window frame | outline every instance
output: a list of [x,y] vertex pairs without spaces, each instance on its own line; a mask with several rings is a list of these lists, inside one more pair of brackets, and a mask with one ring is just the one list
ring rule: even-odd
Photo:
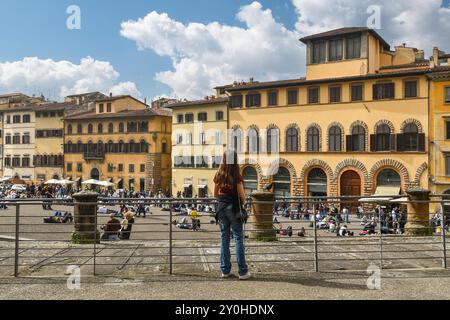
[[[328,100],[330,104],[333,103],[341,103],[342,101],[342,85],[330,85],[328,89],[328,96],[329,94]],[[332,99],[332,90],[334,90],[337,89],[339,90],[339,99],[335,101],[333,100]]]
[[[345,60],[361,59],[362,43],[361,39],[361,35],[357,35],[353,36],[349,36],[345,38]],[[354,40],[358,40],[359,46],[359,51],[357,55],[353,55],[354,52],[355,54],[355,49],[353,45],[353,47],[352,54],[348,54],[350,53],[349,46],[350,43],[354,44],[353,41]]]
[[[308,100],[308,104],[320,104],[320,86],[312,86],[307,88]],[[314,91],[312,90],[317,90],[317,99],[316,101],[312,101],[311,98],[312,98],[311,91]]]
[[[342,38],[333,38],[335,39],[330,39],[328,42],[328,61],[331,62],[335,62],[344,60],[344,39]],[[337,47],[335,49],[332,45],[335,43],[339,43],[340,41],[340,57],[339,54],[339,46],[335,46]]]
[[[419,80],[417,79],[404,79],[403,82],[403,98],[406,99],[411,99],[418,98],[419,96]],[[415,92],[415,96],[407,96],[407,83],[413,83],[413,81],[416,85]]]
[[245,104],[246,108],[257,108],[262,106],[262,102],[261,100],[262,96],[260,92],[250,92],[246,94]]
[[[353,102],[360,102],[366,100],[364,99],[365,93],[365,84],[360,82],[356,83],[351,83],[350,86],[350,101]],[[360,87],[361,89],[361,99],[354,99],[353,92],[353,88],[355,88],[356,87]]]
[[[377,83],[374,83],[373,86],[373,95],[372,99],[375,101],[390,100],[395,100],[396,88],[395,82],[381,82]],[[388,87],[384,87],[381,91],[381,96],[383,97],[378,97],[379,92],[377,88],[377,95],[375,95],[375,87],[379,88],[378,87],[380,86],[392,86],[393,88],[393,94],[391,98],[391,96],[387,96],[387,92],[389,92],[385,89]]]
[[444,104],[450,104],[450,86],[445,86],[444,89]]
[[[299,103],[299,88],[295,88],[290,89],[287,89],[286,96],[287,101],[287,105],[291,106],[294,105],[298,105]],[[291,102],[291,98],[290,94],[294,93],[295,91],[295,102]]]
[[272,107],[278,106],[278,90],[272,90],[267,92],[267,106]]

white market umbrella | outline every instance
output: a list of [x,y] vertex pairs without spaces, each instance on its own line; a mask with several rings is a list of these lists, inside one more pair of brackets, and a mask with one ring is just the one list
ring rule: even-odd
[[100,181],[93,179],[88,180],[81,183],[84,185],[99,185]]
[[59,180],[59,183],[57,184],[66,185],[70,185],[75,184],[75,182],[70,180]]
[[55,185],[60,184],[60,181],[55,179],[52,179],[44,183],[46,185]]
[[13,179],[9,178],[2,178],[1,180],[0,178],[0,183],[8,182],[9,181]]
[[115,186],[115,184],[111,182],[107,181],[99,181],[98,185],[100,186],[107,187],[111,187]]
[[21,192],[26,191],[26,187],[25,187],[21,185],[14,185],[11,189],[11,190]]

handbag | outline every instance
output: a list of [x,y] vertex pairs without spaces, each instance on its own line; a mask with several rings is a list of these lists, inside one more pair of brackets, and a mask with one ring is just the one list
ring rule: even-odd
[[249,219],[248,213],[242,204],[240,196],[238,194],[239,211],[239,217],[238,217],[243,224],[246,224],[248,221],[248,217]]

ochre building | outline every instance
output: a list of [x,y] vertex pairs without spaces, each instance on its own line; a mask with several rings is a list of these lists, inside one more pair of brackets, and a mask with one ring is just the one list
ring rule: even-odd
[[163,108],[151,108],[146,104],[130,96],[111,96],[104,99],[97,100],[95,104],[95,111],[90,111],[69,116],[64,119],[65,136],[64,141],[65,157],[64,161],[65,175],[80,184],[84,180],[92,179],[105,180],[115,183],[115,188],[139,191],[156,192],[160,191],[169,192],[171,177],[171,111]]
[[213,180],[217,170],[220,165],[227,142],[228,114],[227,115],[228,98],[207,97],[204,100],[174,103],[167,106],[173,110],[172,152],[173,162],[172,179],[173,179],[172,194],[176,196],[182,194],[185,198],[197,197],[204,198],[213,196],[214,188]]
[[230,146],[239,151],[246,190],[250,192],[262,188],[272,182],[276,193],[280,195],[305,196],[344,196],[399,195],[411,187],[428,188],[428,145],[429,133],[428,110],[429,96],[427,75],[430,71],[430,62],[424,58],[424,52],[418,49],[401,46],[391,50],[390,46],[376,31],[365,28],[344,28],[300,39],[307,47],[306,78],[269,82],[242,82],[216,88],[218,95],[229,96],[229,128],[233,130]]

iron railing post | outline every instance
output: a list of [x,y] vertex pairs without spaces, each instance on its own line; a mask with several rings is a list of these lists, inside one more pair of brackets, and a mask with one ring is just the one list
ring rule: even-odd
[[20,221],[20,205],[16,203],[16,208],[15,227],[15,247],[14,266],[14,277],[18,277],[19,275],[19,251],[20,237],[19,239],[20,233],[20,227],[19,229]]
[[175,203],[173,202],[174,203],[169,203],[170,212],[169,215],[170,219],[169,217],[169,274],[172,275],[173,273],[173,220],[172,222],[173,216],[173,210],[172,205]]
[[[384,269],[383,268],[383,222],[381,218],[381,211],[383,210],[380,206],[378,216],[378,220],[380,236],[379,242],[380,246],[380,270]],[[376,216],[375,214],[374,217]]]
[[98,239],[97,239],[98,221],[98,216],[97,211],[98,207],[97,207],[95,216],[94,220],[95,226],[94,235],[94,244],[93,261],[93,272],[94,278],[97,274],[96,273],[96,257],[97,243]]
[[445,217],[444,204],[445,203],[441,202],[441,213],[442,217],[441,221],[442,235],[443,253],[443,261],[442,265],[444,269],[447,269],[447,260],[446,241],[446,232],[445,228],[446,224]]
[[319,272],[319,266],[318,247],[318,239],[317,224],[316,215],[315,204],[313,204],[313,215],[314,239],[314,264],[315,272]]

